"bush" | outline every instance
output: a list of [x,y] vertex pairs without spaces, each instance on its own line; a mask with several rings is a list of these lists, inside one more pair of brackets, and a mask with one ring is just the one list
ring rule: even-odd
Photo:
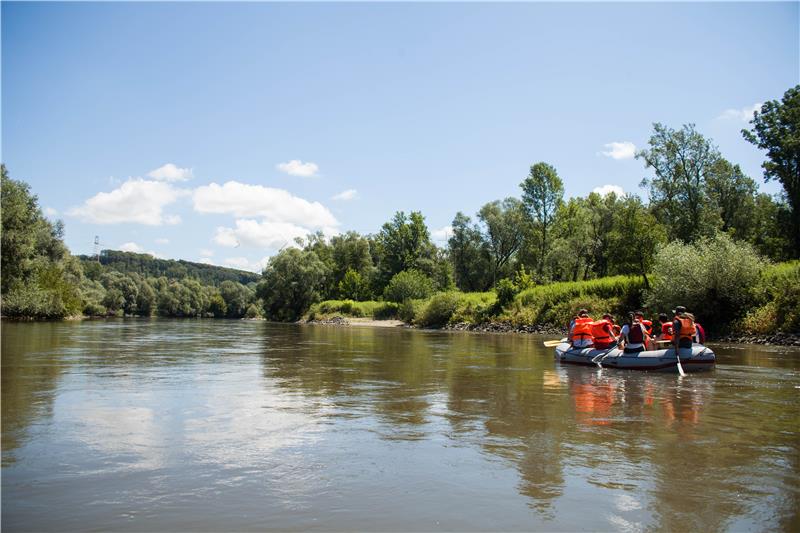
[[398,317],[400,305],[394,302],[382,302],[377,305],[374,310],[373,314],[373,318],[377,320],[381,320],[394,319]]
[[262,306],[256,303],[252,303],[247,309],[244,316],[249,319],[254,319],[263,318]]
[[717,234],[713,237],[701,239],[693,245],[674,242],[663,248],[655,257],[653,285],[646,298],[648,304],[656,310],[669,310],[678,305],[684,305],[697,316],[698,320],[713,330],[742,315],[755,302],[757,294],[756,287],[766,264],[749,243],[733,241],[727,234]]
[[511,279],[504,278],[499,281],[496,286],[497,303],[500,308],[504,308],[511,303],[519,292],[517,285]]
[[384,291],[384,298],[389,301],[398,302],[402,302],[413,299],[424,299],[429,297],[434,291],[432,280],[419,271],[412,269],[397,273],[392,278]]
[[424,304],[424,300],[416,299],[415,300],[409,299],[398,305],[398,314],[399,319],[409,324],[413,323],[415,318]]
[[739,324],[739,328],[746,333],[757,334],[767,334],[779,331],[788,332],[800,332],[800,262],[796,261],[769,266],[763,271],[761,278],[754,291],[757,301],[757,305],[751,309]]
[[415,323],[425,327],[440,327],[447,324],[458,308],[460,301],[460,294],[453,292],[443,292],[433,296],[422,305],[415,317]]

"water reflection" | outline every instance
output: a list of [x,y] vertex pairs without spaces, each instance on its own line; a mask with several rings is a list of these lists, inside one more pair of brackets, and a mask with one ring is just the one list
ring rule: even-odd
[[243,322],[141,320],[66,324],[8,324],[3,329],[3,525],[76,528],[145,529],[226,529],[313,528],[322,523],[332,529],[448,529],[547,529],[682,530],[797,529],[800,486],[800,412],[796,399],[800,384],[800,361],[784,351],[715,347],[720,363],[715,372],[690,377],[557,366],[537,337],[283,325]]

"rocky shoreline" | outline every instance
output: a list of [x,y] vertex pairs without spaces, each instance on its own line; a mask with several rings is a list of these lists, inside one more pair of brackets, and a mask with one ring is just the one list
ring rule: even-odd
[[728,335],[713,339],[710,342],[723,343],[750,344],[765,345],[788,346],[796,346],[800,347],[800,334],[796,333],[780,333],[761,335]]

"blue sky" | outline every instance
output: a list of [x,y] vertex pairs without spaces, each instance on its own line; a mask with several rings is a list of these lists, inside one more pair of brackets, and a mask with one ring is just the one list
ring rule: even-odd
[[[519,193],[519,185],[533,162],[545,161],[556,166],[570,197],[610,184],[640,195],[639,183],[647,174],[641,161],[630,158],[631,146],[643,147],[656,120],[677,128],[690,121],[760,183],[763,154],[742,140],[739,132],[754,104],[779,97],[800,80],[799,3],[699,4],[594,3],[468,4],[85,3],[65,4],[2,2],[2,159],[13,177],[29,182],[50,216],[65,220],[67,244],[74,253],[91,253],[95,234],[107,248],[149,251],[161,256],[255,269],[291,238],[308,230],[375,232],[396,210],[421,210],[438,238],[459,209],[472,216],[486,202]],[[776,184],[762,185],[762,191],[778,192]]]

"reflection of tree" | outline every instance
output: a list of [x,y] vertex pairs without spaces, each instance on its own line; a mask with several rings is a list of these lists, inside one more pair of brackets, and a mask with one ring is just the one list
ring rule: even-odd
[[[310,395],[324,397],[344,412],[361,411],[366,404],[393,429],[386,438],[419,438],[420,426],[426,422],[426,414],[430,407],[429,395],[435,391],[431,346],[420,333],[403,330],[371,328],[291,327],[268,325],[269,330],[264,337],[263,358],[264,372],[282,387],[301,390]],[[276,343],[280,346],[294,346],[292,350],[270,349]]]
[[28,429],[33,422],[52,416],[52,409],[57,383],[62,372],[61,350],[70,344],[64,330],[70,325],[51,322],[35,323],[10,323],[4,322],[2,326],[2,465],[10,464],[15,461],[14,451],[23,443],[27,436]]

